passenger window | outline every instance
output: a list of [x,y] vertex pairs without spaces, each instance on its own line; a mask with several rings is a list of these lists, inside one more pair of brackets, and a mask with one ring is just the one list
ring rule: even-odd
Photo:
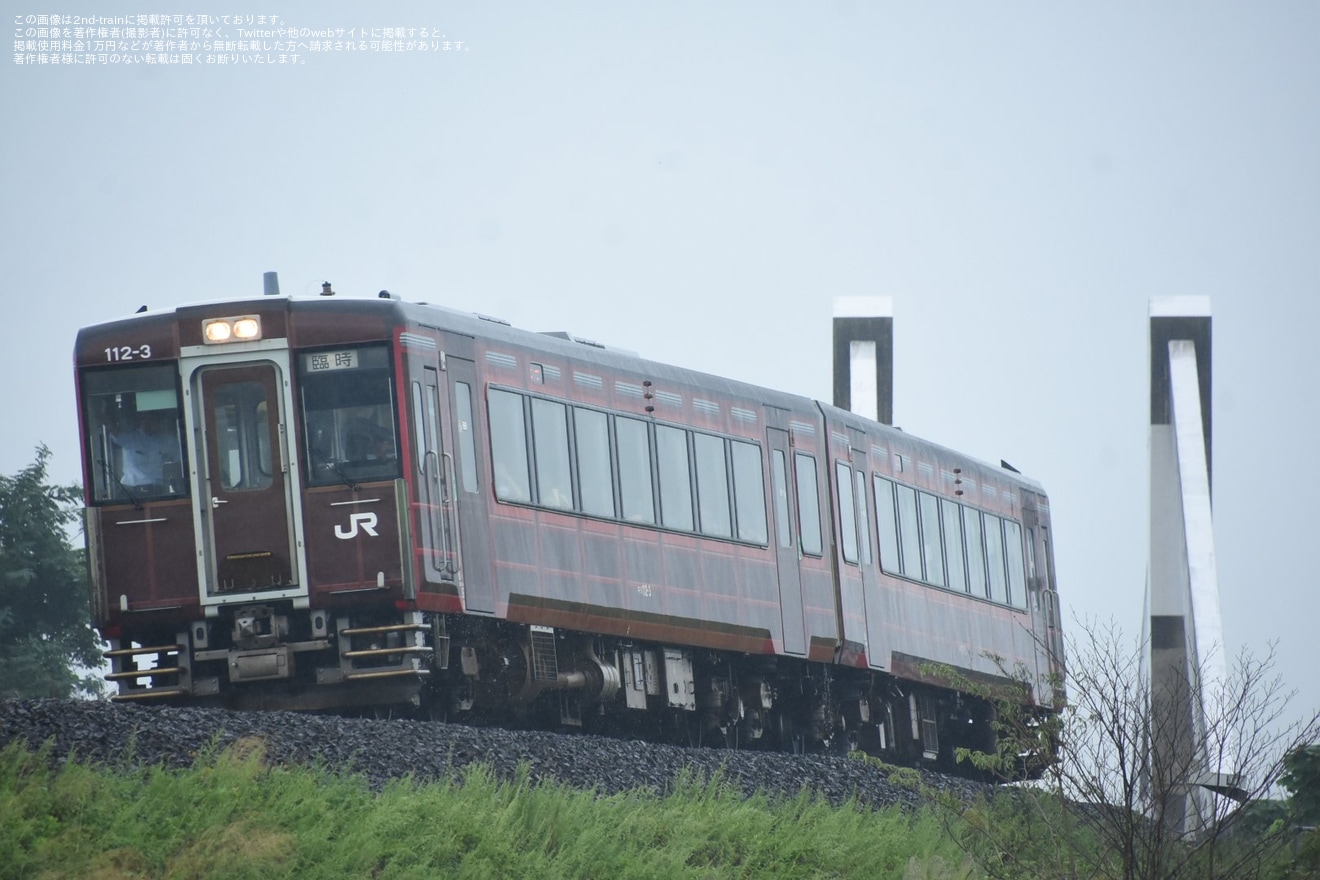
[[562,403],[532,398],[532,417],[538,496],[538,501],[541,505],[563,510],[573,510],[572,489],[568,442],[566,408]]
[[822,539],[818,493],[818,485],[815,468],[815,458],[809,454],[798,452],[795,456],[796,487],[798,504],[799,531],[802,553],[814,556],[822,555]]
[[989,594],[987,586],[982,522],[980,512],[970,507],[963,507],[963,523],[966,542],[967,564],[969,579],[969,593],[979,597],[987,597]]
[[666,426],[656,426],[656,440],[662,526],[685,531],[693,531],[693,519],[690,466],[686,431]]
[[733,440],[731,445],[738,539],[764,544],[768,541],[763,473],[760,447],[756,444]]
[[732,527],[728,486],[728,471],[725,454],[725,441],[718,437],[697,433],[693,436],[697,475],[698,507],[701,531],[706,534],[722,537],[732,537]]
[[943,563],[944,556],[941,535],[937,497],[922,491],[919,495],[919,504],[922,535],[921,539],[925,571],[925,580],[933,585],[942,587],[946,585]]
[[946,499],[939,499],[943,523],[945,558],[949,589],[965,593],[968,589],[964,553],[963,525],[960,505]]
[[836,469],[837,496],[839,500],[840,534],[843,558],[847,562],[854,564],[858,563],[857,527],[854,500],[852,489],[852,472],[850,467],[842,461],[837,461]]
[[898,527],[895,509],[896,502],[894,482],[876,475],[874,483],[876,497],[877,529],[881,566],[883,571],[893,574],[901,574],[902,570],[900,561]]
[[608,427],[608,418],[604,413],[575,407],[574,416],[576,448],[582,512],[597,516],[612,517],[616,515],[613,491],[613,472],[610,454]]
[[984,516],[985,528],[985,541],[987,568],[990,586],[990,597],[997,602],[1008,603],[1003,536],[1002,519],[987,512]]
[[615,417],[615,424],[618,458],[620,489],[624,518],[629,521],[654,524],[655,520],[649,433],[647,423],[627,417]]
[[774,493],[774,501],[778,542],[781,547],[788,548],[793,547],[790,526],[789,508],[787,496],[787,479],[785,454],[780,450],[772,450],[772,481]]
[[898,483],[897,488],[902,574],[907,577],[918,580],[923,580],[921,548],[918,520],[917,497],[916,489]]
[[523,399],[521,395],[492,388],[487,396],[491,428],[492,461],[495,478],[496,496],[502,500],[520,502],[530,502],[531,496]]

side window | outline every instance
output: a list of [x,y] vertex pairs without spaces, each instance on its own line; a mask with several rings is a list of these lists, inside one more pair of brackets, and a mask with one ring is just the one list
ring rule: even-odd
[[656,520],[652,485],[650,441],[647,423],[632,418],[616,417],[615,422],[621,499],[624,519],[635,522],[654,524]]
[[874,480],[880,560],[883,571],[893,574],[901,574],[902,570],[900,562],[898,524],[896,512],[895,486],[893,482],[877,475]]
[[495,495],[503,501],[530,502],[531,496],[523,399],[521,395],[492,388],[487,396],[491,430],[492,461],[495,478]]
[[572,487],[569,454],[566,408],[562,403],[534,398],[531,402],[538,498],[540,505],[565,510],[573,509]]
[[755,444],[734,440],[731,445],[737,527],[737,538],[766,545],[768,539],[765,504],[764,482],[760,447]]
[[943,523],[945,556],[949,588],[961,592],[967,592],[968,586],[964,555],[963,524],[961,513],[961,504],[941,498],[940,505]]
[[979,597],[985,597],[989,595],[987,587],[982,523],[980,512],[970,507],[962,507],[962,515],[966,542],[967,566],[969,581],[969,593]]
[[581,508],[585,513],[597,516],[612,517],[616,515],[613,487],[613,470],[611,461],[608,426],[608,417],[603,413],[588,409],[574,408],[574,421]]
[[468,384],[460,382],[455,384],[456,391],[458,443],[460,458],[460,474],[463,491],[474,494],[478,488],[477,464],[473,426],[473,413],[471,389]]
[[706,534],[722,537],[732,537],[732,526],[728,485],[728,472],[724,439],[696,432],[693,437],[697,476],[698,507],[701,531]]
[[916,489],[898,483],[897,492],[900,531],[902,575],[917,580],[923,580],[921,546],[918,522],[917,495]]
[[990,585],[990,596],[993,600],[1004,603],[1008,602],[1002,523],[1002,519],[986,512],[983,516],[985,525],[985,544],[988,576]]
[[852,489],[852,469],[842,461],[836,461],[836,479],[837,495],[839,503],[840,535],[843,557],[846,562],[857,564],[859,560],[858,552],[856,514]]
[[787,494],[787,479],[785,454],[780,450],[772,450],[772,481],[777,532],[779,545],[786,548],[793,547],[790,526],[789,508]]
[[796,452],[795,457],[795,466],[799,529],[802,552],[809,555],[818,556],[822,555],[822,539],[815,460],[813,456],[806,453]]
[[940,520],[938,506],[939,498],[926,492],[919,492],[919,506],[922,535],[921,541],[922,545],[926,581],[937,586],[945,586],[946,582],[943,565],[944,555],[941,537]]
[[1005,520],[1005,555],[1008,573],[1009,601],[1015,608],[1026,608],[1025,566],[1020,524],[1014,521]]
[[659,426],[655,428],[662,526],[691,532],[694,527],[692,503],[690,466],[686,431],[668,426]]

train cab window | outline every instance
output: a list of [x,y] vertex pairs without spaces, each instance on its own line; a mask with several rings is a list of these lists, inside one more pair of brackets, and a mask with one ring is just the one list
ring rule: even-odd
[[488,394],[488,407],[491,431],[492,462],[496,497],[502,500],[527,503],[531,501],[531,492],[523,397],[519,394],[492,388]]
[[1020,524],[1010,520],[1004,520],[1005,538],[1005,555],[1008,577],[1008,601],[1013,607],[1026,608],[1025,565]]
[[85,442],[90,450],[92,500],[99,503],[134,502],[188,494],[182,450],[182,423],[175,369],[169,364],[86,371],[81,378],[87,434]]
[[657,426],[655,430],[662,524],[668,528],[687,531],[692,531],[694,527],[690,464],[686,431],[666,426]]
[[696,432],[693,436],[697,481],[698,507],[701,531],[705,534],[721,537],[732,537],[732,523],[728,485],[728,473],[724,439]]
[[394,406],[394,384],[388,349],[382,345],[303,354],[298,357],[299,392],[309,485],[316,486],[372,479],[392,479],[399,476],[397,421]]
[[837,496],[839,503],[840,536],[843,558],[848,563],[857,564],[859,560],[858,553],[856,512],[852,489],[852,469],[842,461],[836,461]]
[[[737,532],[737,536],[740,540],[766,544],[768,540],[763,472],[760,446],[756,444],[733,440],[731,445]],[[788,517],[785,503],[785,519]]]
[[897,492],[899,528],[901,573],[906,577],[916,580],[923,580],[921,545],[916,490],[906,485],[897,484]]
[[822,556],[823,550],[815,456],[796,451],[794,468],[796,476],[796,486],[798,505],[798,526],[802,553],[814,556]]
[[461,483],[463,491],[470,493],[478,492],[478,475],[473,424],[473,412],[471,388],[467,383],[457,382],[455,386],[456,393],[458,445],[459,449]]
[[613,518],[616,514],[613,487],[613,470],[611,458],[607,415],[601,412],[580,408],[574,408],[574,431],[581,510],[589,515]]
[[987,569],[990,586],[990,597],[997,602],[1008,603],[1002,520],[997,516],[987,513],[984,515],[985,529],[985,542]]
[[885,478],[876,475],[874,482],[876,501],[877,529],[881,566],[883,571],[893,574],[902,574],[899,550],[898,523],[896,512],[895,483]]
[[966,592],[968,588],[964,549],[963,522],[961,514],[961,505],[947,499],[940,499],[939,503],[943,527],[946,570],[948,578],[948,588],[958,592]]
[[531,401],[538,498],[538,503],[544,506],[566,510],[574,509],[570,466],[566,409],[564,404],[552,401],[535,398]]
[[647,422],[620,416],[615,418],[615,427],[618,457],[619,479],[623,518],[629,521],[652,524],[656,523],[652,481],[650,441]]
[[772,485],[774,494],[773,498],[778,542],[781,547],[788,548],[793,546],[790,523],[787,489],[786,461],[784,453],[780,450],[772,450]]
[[919,509],[921,525],[921,540],[925,574],[925,579],[928,583],[942,587],[946,585],[944,566],[944,554],[938,505],[939,499],[930,493],[919,492]]

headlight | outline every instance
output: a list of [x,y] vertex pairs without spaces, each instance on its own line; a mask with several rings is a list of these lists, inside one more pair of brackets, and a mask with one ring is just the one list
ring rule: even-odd
[[255,315],[246,315],[203,320],[203,339],[208,344],[257,340],[261,338],[261,330],[260,317]]

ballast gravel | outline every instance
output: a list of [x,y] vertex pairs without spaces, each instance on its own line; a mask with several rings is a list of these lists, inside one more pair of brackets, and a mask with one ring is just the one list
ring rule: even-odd
[[[804,788],[837,805],[853,800],[874,807],[898,804],[916,807],[922,798],[909,788],[890,782],[887,770],[846,755],[797,755],[759,751],[688,748],[595,736],[469,726],[451,723],[390,719],[380,720],[282,712],[233,712],[216,709],[123,705],[97,701],[0,699],[0,748],[13,741],[25,741],[34,749],[52,739],[51,758],[117,765],[187,767],[209,749],[253,736],[263,743],[267,761],[275,765],[320,764],[334,771],[361,775],[376,789],[393,779],[410,777],[419,782],[461,776],[473,764],[486,765],[500,779],[510,779],[525,765],[533,782],[556,782],[606,795],[642,788],[664,794],[684,771],[705,781],[717,774],[749,795],[759,790],[772,797],[796,797]],[[986,790],[979,783],[923,772],[924,782],[968,798]]]

